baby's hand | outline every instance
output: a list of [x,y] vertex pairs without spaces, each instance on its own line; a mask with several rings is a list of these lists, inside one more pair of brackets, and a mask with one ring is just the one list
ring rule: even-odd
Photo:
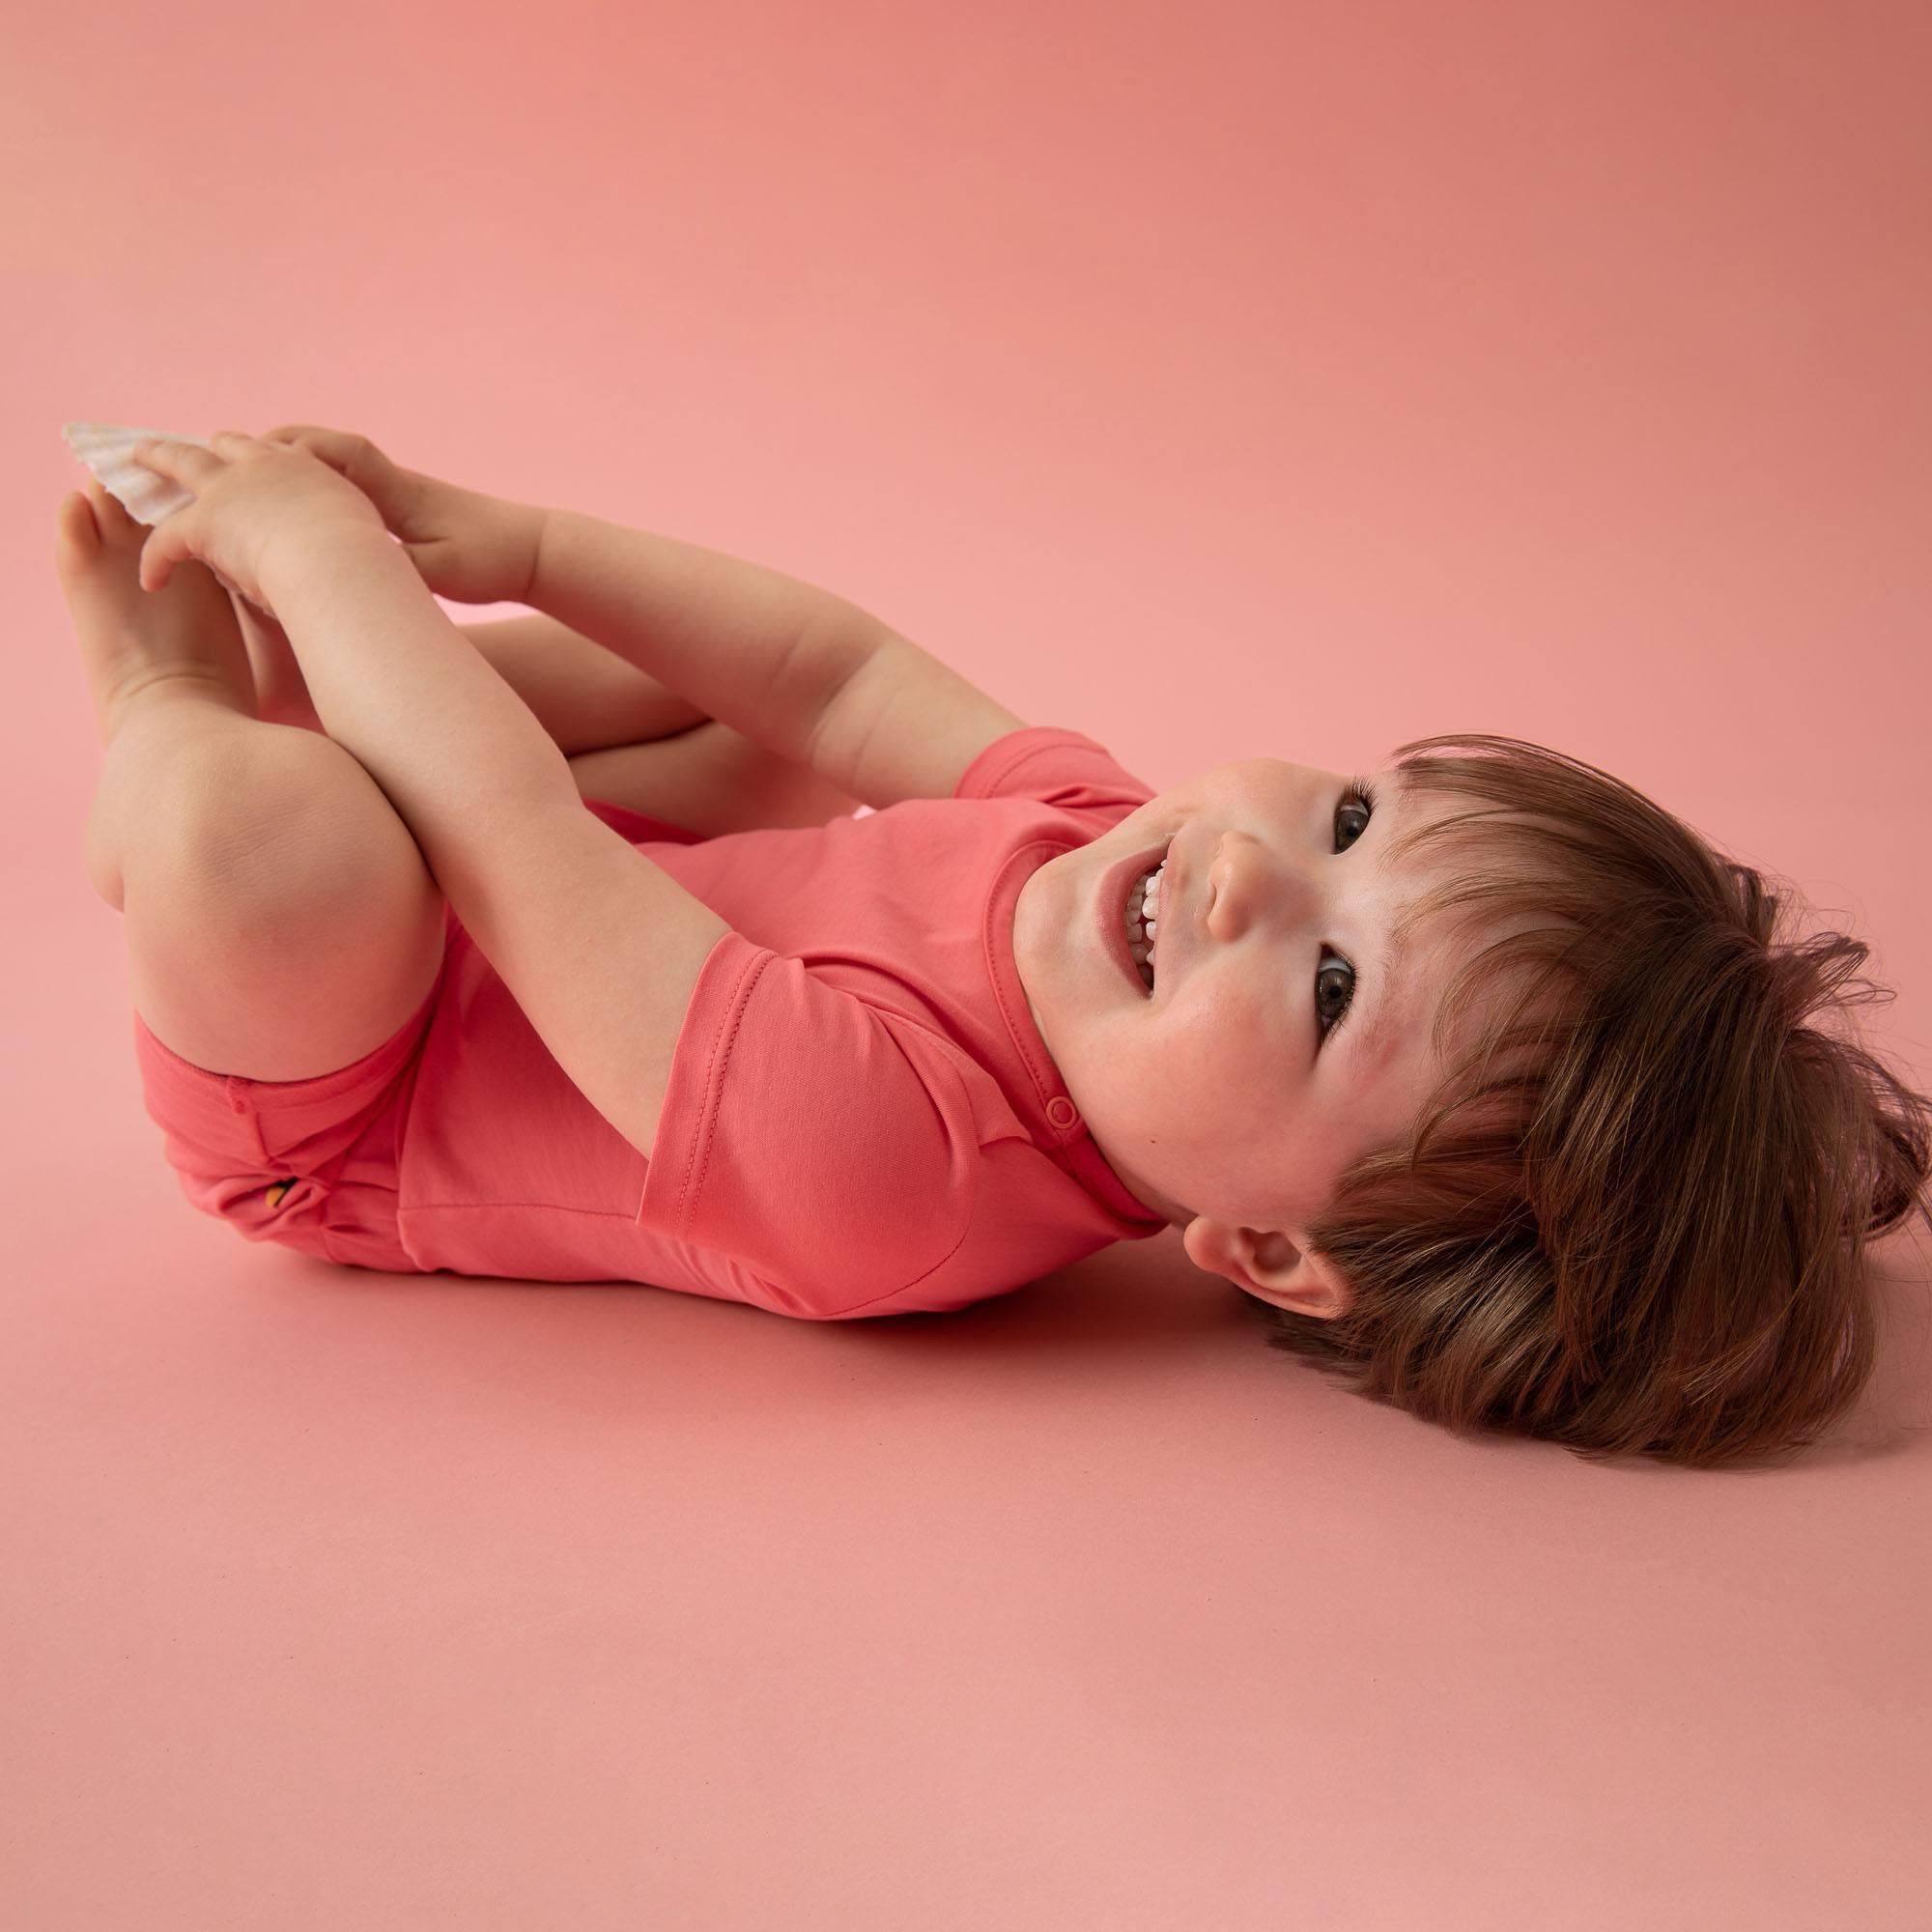
[[462,603],[526,602],[534,571],[542,513],[540,509],[491,497],[396,465],[364,435],[298,423],[266,431],[262,440],[305,449],[360,490],[403,547],[432,593]]
[[343,537],[357,543],[382,532],[381,521],[366,499],[323,465],[293,447],[272,445],[239,432],[216,432],[207,448],[171,439],[152,439],[136,443],[128,453],[132,462],[179,485],[191,499],[160,520],[147,536],[139,560],[139,582],[144,589],[164,589],[175,564],[190,558],[204,563],[225,585],[262,610],[270,607],[265,582],[291,544]]

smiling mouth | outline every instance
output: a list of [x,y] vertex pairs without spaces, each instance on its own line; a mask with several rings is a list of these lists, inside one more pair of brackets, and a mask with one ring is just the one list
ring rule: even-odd
[[[1155,990],[1156,976],[1153,960],[1156,941],[1149,938],[1140,911],[1140,895],[1145,881],[1160,870],[1168,856],[1168,846],[1127,880],[1118,912],[1122,962],[1141,986],[1145,995],[1151,998]],[[1141,948],[1142,956],[1137,958],[1134,950]]]

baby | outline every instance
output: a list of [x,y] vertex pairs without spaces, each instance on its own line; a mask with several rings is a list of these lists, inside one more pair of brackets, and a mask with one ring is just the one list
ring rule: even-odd
[[[361,436],[292,424],[256,444],[306,452],[360,491],[417,573],[406,589],[351,541],[266,610],[195,561],[141,590],[142,527],[98,484],[63,506],[57,559],[92,678],[106,755],[87,839],[90,878],[126,916],[145,1099],[190,1201],[242,1232],[350,1264],[559,1280],[636,1279],[817,1320],[955,1308],[1007,1292],[1111,1242],[1179,1228],[1191,1262],[1236,1285],[1280,1347],[1340,1371],[1348,1386],[1431,1420],[1711,1466],[1809,1441],[1858,1395],[1875,1357],[1865,1242],[1927,1207],[1932,1103],[1840,1025],[1872,987],[1856,939],[1795,932],[1795,903],[1607,773],[1532,744],[1485,734],[1417,740],[1364,778],[1263,757],[1219,767],[1158,796],[1079,731],[1026,724],[854,604],[775,571],[573,513],[513,504],[399,468]],[[330,639],[379,632],[425,717],[381,721]],[[464,679],[434,599],[524,602],[542,614],[461,631],[497,678]],[[167,474],[211,491],[222,458],[195,450]],[[389,585],[346,617],[364,575]]]

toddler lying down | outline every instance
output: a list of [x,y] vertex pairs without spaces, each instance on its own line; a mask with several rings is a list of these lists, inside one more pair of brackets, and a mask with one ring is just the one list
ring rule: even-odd
[[[1532,743],[1482,733],[1421,739],[1361,777],[1269,757],[1220,765],[1158,795],[1075,727],[1028,724],[857,605],[775,571],[580,514],[509,502],[398,467],[364,437],[305,425],[201,440],[70,425],[98,480],[62,507],[58,561],[94,687],[106,754],[87,839],[90,878],[126,916],[145,1096],[189,1200],[242,1232],[353,1265],[557,1280],[632,1279],[816,1320],[960,1309],[1120,1241],[1177,1228],[1191,1264],[1233,1284],[1280,1348],[1326,1366],[1354,1389],[1439,1423],[1713,1465],[1810,1441],[1861,1390],[1876,1346],[1864,1245],[1926,1205],[1932,1106],[1860,1041],[1862,942],[1798,929],[1798,903],[1608,773]],[[533,617],[460,629],[436,600],[526,603]]]

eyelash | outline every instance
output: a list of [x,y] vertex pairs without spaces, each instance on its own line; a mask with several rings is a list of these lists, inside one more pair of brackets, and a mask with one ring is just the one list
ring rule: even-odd
[[[1351,806],[1359,806],[1373,819],[1377,804],[1377,788],[1368,778],[1358,777],[1349,780],[1337,802],[1334,817],[1338,819],[1342,811]],[[1330,955],[1350,970],[1350,998],[1340,1012],[1323,1026],[1318,991],[1316,1008],[1319,1044],[1324,1043],[1346,1021],[1353,1007],[1355,968],[1345,956],[1328,949]],[[1318,965],[1317,983],[1323,967]]]

